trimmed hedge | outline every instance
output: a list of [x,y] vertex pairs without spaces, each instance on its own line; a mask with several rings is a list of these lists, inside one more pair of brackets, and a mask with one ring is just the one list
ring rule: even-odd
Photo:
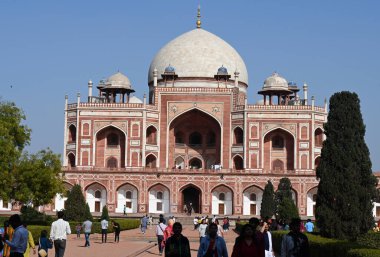
[[368,248],[380,249],[380,232],[375,232],[371,231],[367,233],[358,237],[357,241],[359,244]]
[[42,230],[46,230],[48,234],[48,238],[50,234],[50,226],[31,225],[28,225],[27,229],[32,233],[33,239],[36,245],[38,244],[39,239]]
[[349,251],[347,257],[380,257],[380,250],[378,249],[353,249]]

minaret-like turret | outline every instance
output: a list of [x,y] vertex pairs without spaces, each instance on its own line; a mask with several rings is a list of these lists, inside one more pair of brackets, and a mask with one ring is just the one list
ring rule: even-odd
[[91,100],[92,96],[92,91],[93,83],[90,79],[88,82],[88,102],[89,102],[93,101]]
[[308,101],[308,93],[307,95],[308,91],[308,86],[305,82],[303,86],[304,100],[304,105],[307,105]]

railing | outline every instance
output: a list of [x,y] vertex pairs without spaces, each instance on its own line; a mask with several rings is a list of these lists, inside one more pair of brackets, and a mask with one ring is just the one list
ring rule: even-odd
[[100,173],[141,173],[154,174],[158,176],[168,174],[191,174],[224,175],[244,175],[261,174],[278,176],[291,175],[310,175],[315,176],[315,170],[290,170],[276,171],[272,170],[252,169],[244,169],[240,170],[234,169],[224,169],[226,168],[218,169],[181,169],[159,168],[148,168],[144,167],[128,168],[130,167],[122,168],[117,168],[95,167],[62,167],[62,171],[66,173],[85,173],[89,172]]
[[[250,110],[293,110],[312,110],[312,106],[310,105],[258,105],[254,104],[256,105],[247,105],[247,109]],[[322,107],[314,106],[314,110],[317,111],[323,112],[325,111],[324,107]]]
[[[140,103],[94,103],[82,102],[84,103],[79,103],[79,107],[86,108],[126,108],[124,109],[131,108],[135,108],[151,110],[157,110],[157,107],[154,105],[150,105],[148,104],[144,106],[144,104]],[[78,104],[76,103],[72,103],[67,105],[67,109],[74,109],[78,108]]]

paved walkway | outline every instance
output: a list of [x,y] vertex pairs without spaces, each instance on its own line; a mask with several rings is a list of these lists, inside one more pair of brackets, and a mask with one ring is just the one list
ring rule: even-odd
[[[101,244],[101,234],[95,234],[90,236],[90,247],[84,247],[84,236],[82,233],[81,238],[77,239],[75,235],[69,235],[66,248],[65,257],[89,257],[87,256],[96,257],[148,257],[159,256],[158,248],[156,244],[155,228],[154,226],[146,231],[148,232],[144,236],[139,229],[135,229],[121,232],[120,237],[120,243],[114,243],[114,234],[108,234],[108,239],[107,243]],[[199,243],[198,231],[194,231],[192,226],[184,226],[182,234],[189,238],[192,256],[192,257],[196,257]],[[232,252],[233,244],[237,235],[234,231],[231,230],[225,233],[224,237],[227,243],[227,247],[230,255]],[[50,249],[47,256],[54,257],[54,249]],[[32,251],[30,256],[33,256]]]

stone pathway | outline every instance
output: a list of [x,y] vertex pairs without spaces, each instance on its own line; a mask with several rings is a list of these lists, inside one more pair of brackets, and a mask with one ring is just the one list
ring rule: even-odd
[[[120,243],[114,243],[114,234],[108,234],[108,238],[107,243],[101,244],[101,234],[92,234],[90,237],[90,247],[83,247],[85,242],[83,233],[78,240],[75,235],[69,235],[67,242],[67,245],[64,257],[89,257],[87,256],[96,257],[148,257],[159,256],[158,248],[156,244],[155,228],[154,226],[148,230],[144,236],[139,229],[135,229],[121,232],[120,237]],[[192,257],[196,257],[199,243],[198,231],[194,231],[192,226],[184,226],[183,235],[189,238],[192,256]],[[237,234],[231,230],[226,233],[224,237],[226,241],[229,254],[231,254],[233,245]],[[48,256],[53,257],[55,254],[54,249],[49,250]],[[34,256],[32,252],[30,256]]]

